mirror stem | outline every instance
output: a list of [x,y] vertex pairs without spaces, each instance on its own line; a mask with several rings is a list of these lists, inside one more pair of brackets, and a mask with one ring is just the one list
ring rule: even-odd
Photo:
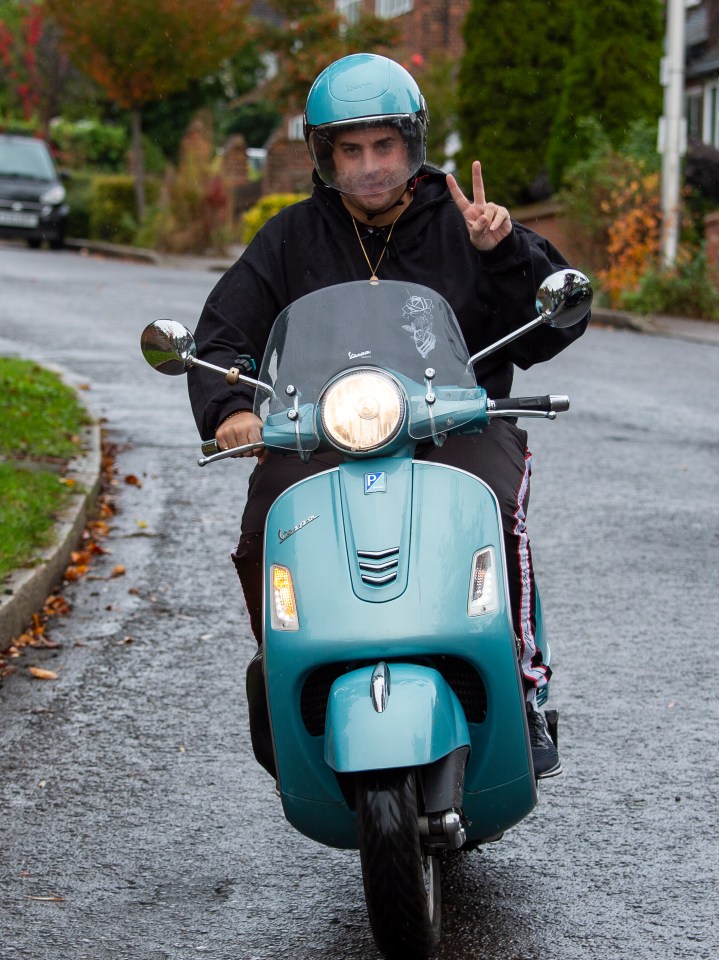
[[217,372],[223,375],[230,385],[234,385],[240,381],[263,390],[273,397],[275,396],[275,392],[272,387],[258,380],[243,375],[235,368],[228,370],[203,360],[199,359],[192,354],[186,358],[185,362],[188,367],[196,366]]
[[473,364],[500,349],[521,336],[529,332],[545,322],[543,316],[541,315],[528,323],[470,357],[469,363]]

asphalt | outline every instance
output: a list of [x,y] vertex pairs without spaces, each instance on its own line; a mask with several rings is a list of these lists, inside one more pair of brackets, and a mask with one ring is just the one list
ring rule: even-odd
[[[58,517],[51,546],[42,553],[36,565],[13,573],[3,586],[0,596],[0,652],[31,623],[33,615],[41,611],[47,598],[57,586],[80,540],[85,524],[92,513],[101,482],[101,436],[99,424],[95,423],[87,428],[83,440],[83,454],[70,464],[68,476],[76,481],[74,487],[77,492],[71,503]],[[593,308],[593,324],[655,336],[660,336],[719,346],[719,324],[700,320],[662,316],[643,316],[600,308]],[[68,240],[67,246],[82,255],[112,257],[187,270],[201,270],[222,273],[235,261],[243,248],[233,248],[227,256],[185,256],[160,254],[155,251],[85,240]]]

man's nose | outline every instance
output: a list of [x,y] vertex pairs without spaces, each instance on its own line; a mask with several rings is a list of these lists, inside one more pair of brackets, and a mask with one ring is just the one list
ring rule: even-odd
[[361,163],[363,171],[370,171],[376,169],[379,164],[379,156],[374,150],[369,149],[362,152],[362,156]]

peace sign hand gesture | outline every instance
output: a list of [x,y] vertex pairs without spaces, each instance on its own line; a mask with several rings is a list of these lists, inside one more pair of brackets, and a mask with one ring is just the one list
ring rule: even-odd
[[486,252],[493,249],[512,232],[513,228],[508,210],[493,203],[486,203],[480,161],[474,161],[472,165],[473,199],[472,203],[464,196],[455,179],[451,174],[447,175],[447,185],[451,195],[462,214],[468,227],[471,242],[477,250]]

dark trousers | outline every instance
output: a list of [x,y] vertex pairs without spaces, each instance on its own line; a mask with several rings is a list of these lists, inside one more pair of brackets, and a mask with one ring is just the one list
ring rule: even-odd
[[[545,685],[552,672],[543,662],[535,641],[536,603],[531,555],[526,525],[531,469],[531,455],[527,449],[527,433],[511,421],[496,419],[481,434],[449,437],[441,448],[431,444],[418,447],[416,459],[450,465],[464,470],[483,480],[496,494],[501,512],[508,572],[510,599],[515,630],[520,641],[522,669],[528,696],[533,697],[535,690]],[[262,641],[262,606],[263,540],[266,517],[275,499],[291,485],[307,477],[338,465],[343,460],[340,455],[331,453],[315,456],[305,465],[296,454],[271,455],[254,469],[249,481],[247,502],[243,516],[240,541],[233,559],[241,581],[253,631],[259,645]]]

